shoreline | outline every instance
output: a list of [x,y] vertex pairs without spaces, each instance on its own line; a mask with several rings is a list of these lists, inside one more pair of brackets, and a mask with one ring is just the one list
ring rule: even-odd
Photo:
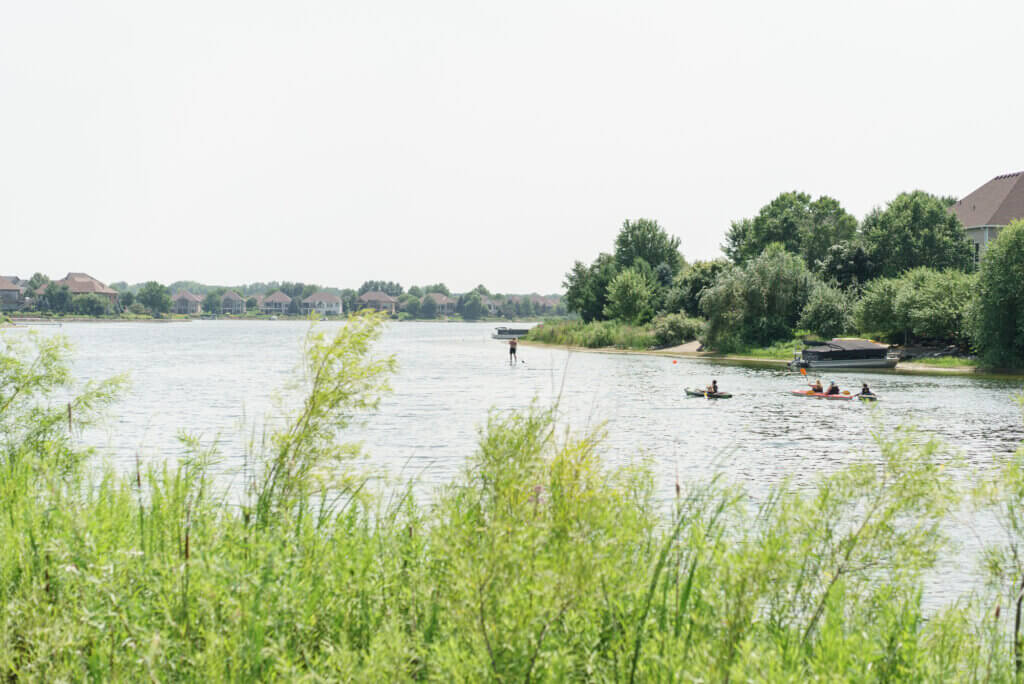
[[[536,341],[520,340],[520,345],[530,346],[540,348],[544,347],[561,349],[574,352],[642,355],[710,361],[724,364],[745,365],[760,365],[774,367],[786,367],[789,360],[705,352],[680,351],[676,348],[639,350],[635,349],[620,349],[612,347],[595,348],[550,344]],[[925,375],[967,375],[1005,379],[1024,378],[1024,370],[1012,370],[1000,371],[984,369],[976,366],[939,367],[910,361],[900,363],[894,368],[856,369],[873,373],[887,373]],[[840,372],[847,369],[834,369]]]

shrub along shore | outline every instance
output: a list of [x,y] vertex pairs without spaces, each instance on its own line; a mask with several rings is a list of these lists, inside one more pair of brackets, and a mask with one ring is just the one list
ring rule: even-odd
[[[305,398],[280,427],[252,440],[241,476],[245,485],[241,499],[230,498],[211,475],[220,455],[193,436],[182,435],[182,460],[119,473],[98,466],[77,435],[117,399],[123,380],[87,384],[68,404],[54,401],[71,386],[67,343],[55,336],[0,336],[0,632],[0,677],[7,680],[263,680],[430,681],[532,680],[1014,681],[1021,669],[1019,636],[1013,631],[1024,567],[1015,551],[1024,541],[1024,448],[989,478],[966,472],[940,444],[909,431],[875,432],[873,452],[802,492],[781,485],[757,502],[723,480],[677,483],[672,504],[657,503],[652,469],[603,464],[599,431],[573,435],[555,426],[555,410],[536,405],[512,414],[492,414],[461,474],[423,507],[409,488],[374,493],[357,462],[359,447],[338,441],[339,432],[384,393],[395,360],[371,352],[381,320],[364,314],[330,335],[314,330],[305,344]],[[1008,534],[985,555],[989,591],[925,612],[922,579],[948,544],[941,522],[969,503],[992,512]]]

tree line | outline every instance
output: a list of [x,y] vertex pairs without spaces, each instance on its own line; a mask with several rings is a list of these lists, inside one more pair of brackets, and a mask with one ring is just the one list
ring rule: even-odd
[[783,192],[761,209],[756,216],[733,221],[722,246],[724,258],[687,264],[679,250],[680,241],[648,218],[624,222],[611,253],[602,253],[589,265],[577,260],[564,279],[566,305],[586,322],[616,320],[635,325],[649,325],[664,333],[657,336],[668,344],[682,341],[683,333],[695,331],[705,346],[728,352],[790,340],[800,329],[822,337],[859,333],[894,343],[930,341],[946,343],[979,353],[987,365],[1024,367],[1024,222],[1018,221],[1003,229],[976,267],[972,244],[951,207],[955,199],[916,191],[903,193],[859,222],[833,198],[825,196],[815,199],[803,192]]

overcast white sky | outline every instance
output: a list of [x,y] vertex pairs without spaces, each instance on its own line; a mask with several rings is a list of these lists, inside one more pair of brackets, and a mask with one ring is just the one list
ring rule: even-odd
[[907,189],[963,196],[995,175],[1024,169],[1021,69],[1024,2],[662,2],[286,1],[191,2],[0,0],[0,274],[88,272],[106,282],[191,279],[226,285],[275,278],[354,288],[367,279],[396,280],[406,285],[443,281],[458,292],[482,283],[497,292],[556,292],[571,264],[610,250],[623,218],[652,217],[680,239],[687,259],[715,257],[731,220],[751,215],[783,190],[833,195],[858,218]]

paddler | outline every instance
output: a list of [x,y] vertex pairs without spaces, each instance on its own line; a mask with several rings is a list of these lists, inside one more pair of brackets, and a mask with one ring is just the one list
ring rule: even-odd
[[816,393],[823,393],[823,387],[820,378],[817,378],[814,383],[810,385],[811,392]]
[[867,397],[874,397],[875,396],[868,386],[866,382],[862,383],[862,387],[859,395]]
[[717,394],[719,390],[718,389],[717,380],[713,379],[711,384],[706,387],[706,393],[713,395]]
[[828,395],[836,395],[840,394],[840,390],[837,384],[836,384],[834,380],[830,381],[830,385],[824,394]]

